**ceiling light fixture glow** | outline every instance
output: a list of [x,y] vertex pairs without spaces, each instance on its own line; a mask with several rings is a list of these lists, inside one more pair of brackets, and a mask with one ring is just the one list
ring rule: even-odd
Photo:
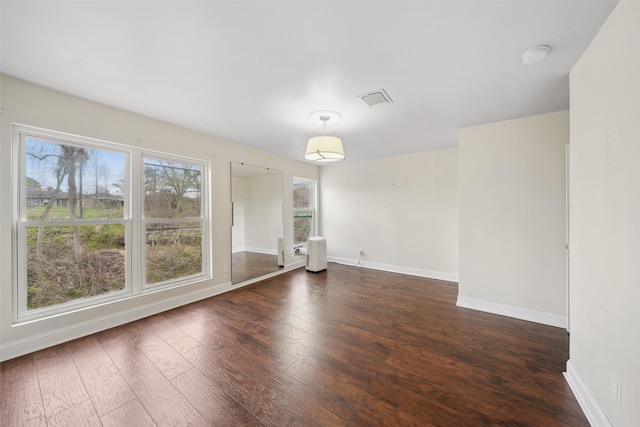
[[328,111],[322,110],[310,113],[308,117],[313,121],[319,120],[323,125],[323,135],[313,137],[309,139],[305,153],[305,159],[316,162],[331,162],[341,160],[345,158],[341,138],[326,135],[326,123],[332,119],[337,120],[341,118],[340,114],[334,111]]
[[547,57],[549,50],[549,46],[545,45],[540,45],[527,50],[521,55],[522,63],[526,65],[537,63],[543,60]]

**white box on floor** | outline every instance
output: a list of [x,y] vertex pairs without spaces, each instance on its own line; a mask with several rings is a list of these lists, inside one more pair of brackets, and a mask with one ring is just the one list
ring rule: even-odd
[[314,272],[325,270],[327,267],[327,252],[326,239],[317,235],[316,237],[310,237],[307,243],[306,266],[306,270]]
[[278,237],[277,240],[277,258],[278,266],[282,267],[285,265],[284,260],[284,238],[282,237]]

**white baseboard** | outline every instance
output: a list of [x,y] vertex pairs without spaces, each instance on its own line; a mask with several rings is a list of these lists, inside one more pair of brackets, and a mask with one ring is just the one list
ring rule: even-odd
[[276,272],[237,284],[229,282],[221,284],[208,288],[188,293],[153,303],[136,307],[135,308],[88,320],[87,321],[26,338],[9,342],[1,342],[0,347],[0,361],[4,361],[40,350],[134,321],[223,293],[304,266],[304,261],[289,264]]
[[0,347],[0,360],[3,361],[56,345],[140,319],[226,292],[233,289],[231,283],[225,283],[208,288],[200,290],[131,309],[92,319],[66,327],[54,330],[41,334],[10,342],[4,342]]
[[247,247],[243,249],[245,250],[243,251],[272,255],[277,255],[277,249],[261,248]]
[[590,392],[573,366],[570,360],[567,362],[566,371],[564,374],[566,380],[591,426],[596,427],[612,427],[612,424],[607,417]]
[[362,261],[358,264],[358,259],[351,259],[329,256],[327,259],[328,261],[346,265],[358,266],[364,268],[384,271],[404,274],[453,282],[458,282],[458,274],[433,271],[408,267]]
[[284,268],[285,271],[290,271],[305,266],[305,260],[299,260],[292,263],[287,264]]
[[458,296],[456,305],[459,307],[467,308],[490,313],[533,322],[561,328],[566,328],[566,316],[543,312],[485,301]]

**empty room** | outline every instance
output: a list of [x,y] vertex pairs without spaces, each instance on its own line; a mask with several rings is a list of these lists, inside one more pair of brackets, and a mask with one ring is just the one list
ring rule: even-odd
[[0,12],[0,426],[492,426],[639,426],[640,416],[640,2],[631,0],[517,1],[1,1]]

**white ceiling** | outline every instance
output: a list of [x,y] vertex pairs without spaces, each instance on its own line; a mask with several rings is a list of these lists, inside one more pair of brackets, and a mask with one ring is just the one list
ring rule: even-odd
[[[456,146],[458,128],[565,109],[569,106],[569,72],[616,4],[612,1],[267,1],[151,1],[1,2],[1,72],[58,90],[302,161],[307,138],[322,132],[322,126],[311,122],[306,115],[317,109],[337,110],[343,117],[339,123],[328,123],[327,133],[342,137],[348,160],[358,160]],[[520,53],[539,44],[550,45],[550,55],[543,63],[522,65]],[[384,88],[395,102],[368,107],[357,95]]]

